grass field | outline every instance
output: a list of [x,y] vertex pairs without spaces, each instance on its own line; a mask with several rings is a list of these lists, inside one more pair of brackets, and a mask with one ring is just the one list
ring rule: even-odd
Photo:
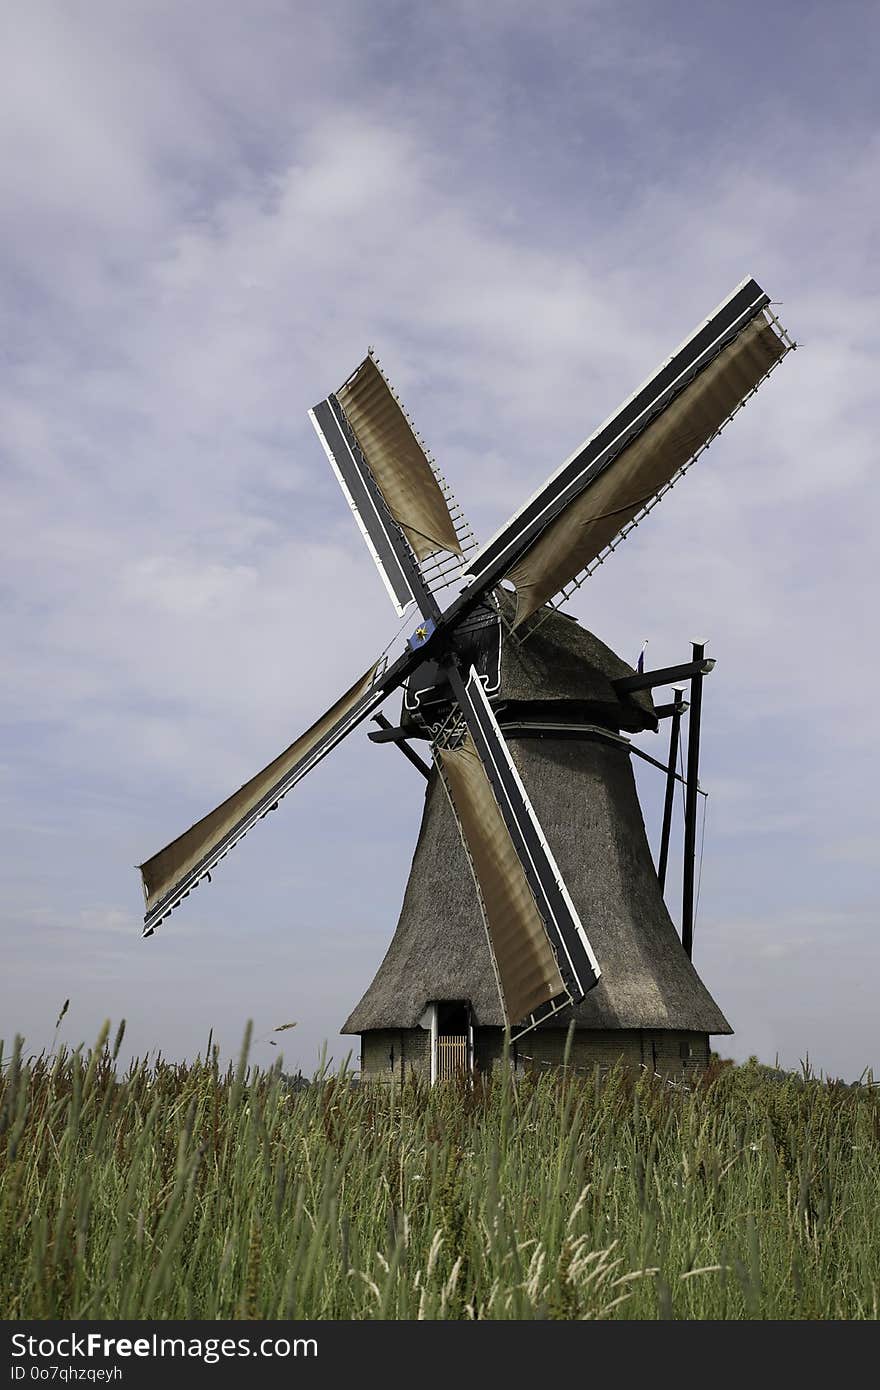
[[248,1068],[246,1042],[238,1066],[221,1073],[215,1050],[195,1065],[133,1064],[122,1074],[106,1032],[94,1047],[25,1061],[20,1045],[3,1057],[0,1090],[0,1315],[7,1317],[128,1318],[877,1318],[880,1305],[880,1091],[770,1074],[764,1068],[716,1066],[693,1091],[615,1071],[603,1078],[549,1074],[523,1081],[428,1089],[414,1083],[385,1089],[320,1075],[307,1089],[293,1090],[280,1071]]

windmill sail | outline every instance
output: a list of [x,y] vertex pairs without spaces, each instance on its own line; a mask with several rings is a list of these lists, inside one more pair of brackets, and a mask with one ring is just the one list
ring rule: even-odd
[[140,866],[146,905],[144,936],[152,932],[261,817],[272,811],[283,796],[385,698],[386,691],[375,682],[381,663],[376,663],[318,720],[291,745],[227,799]]
[[408,419],[372,356],[368,356],[339,390],[311,410],[309,415],[399,615],[415,597],[406,571],[411,554],[422,564],[441,551],[462,556],[463,546],[438,478]]
[[523,1019],[559,997],[567,998],[562,977],[523,869],[470,735],[455,750],[438,750],[439,759],[462,836],[471,860],[505,1014],[509,1021]]
[[752,279],[744,282],[624,406],[585,443],[470,563],[466,573],[481,586],[506,576],[517,589],[516,627],[595,561],[635,517],[639,516],[713,438],[792,346],[763,313],[769,298]]
[[390,511],[400,525],[418,559],[422,561],[440,549],[461,554],[461,546],[443,494],[426,455],[405,414],[372,356],[368,356],[336,395]]
[[466,685],[452,674],[469,732],[456,748],[437,748],[438,761],[472,866],[505,1015],[516,1037],[570,1004],[577,1003],[599,980],[600,968],[504,741],[476,671],[472,668]]

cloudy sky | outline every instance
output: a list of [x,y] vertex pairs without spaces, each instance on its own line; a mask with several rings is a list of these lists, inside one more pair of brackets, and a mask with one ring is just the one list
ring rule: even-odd
[[[398,623],[305,415],[373,345],[484,539],[747,273],[766,286],[801,346],[672,495],[574,601],[576,615],[631,661],[646,637],[652,666],[687,658],[690,638],[707,636],[718,666],[706,688],[702,774],[710,795],[694,960],[737,1030],[722,1050],[853,1077],[880,1062],[876,1008],[880,961],[877,914],[876,603],[880,129],[876,101],[880,16],[871,2],[688,3],[609,0],[414,3],[274,0],[222,6],[203,0],[14,0],[6,7],[0,85],[3,545],[1,1035],[48,1045],[62,1000],[72,998],[62,1037],[78,1042],[125,1016],[132,1050],[194,1056],[212,1027],[230,1051],[252,1017],[259,1060],[271,1061],[270,1030],[286,1021],[285,1059],[311,1069],[323,1039],[337,1060],[352,1045],[337,1030],[378,965],[395,923],[417,830],[424,784],[401,757],[357,734],[297,790],[150,941],[140,941],[141,891],[134,868],[286,745],[387,645]],[[658,785],[639,774],[652,837],[659,819]]]

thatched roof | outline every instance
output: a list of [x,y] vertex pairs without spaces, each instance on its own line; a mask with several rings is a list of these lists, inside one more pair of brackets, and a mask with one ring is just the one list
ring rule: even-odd
[[[605,644],[570,616],[545,606],[512,635],[507,625],[502,625],[501,689],[491,700],[499,711],[504,705],[525,702],[574,702],[579,708],[568,711],[574,718],[575,712],[588,721],[630,731],[656,729],[657,723],[650,691],[619,697],[610,682],[633,674],[633,669]],[[516,606],[514,596],[499,588],[496,593],[507,621],[512,623]],[[404,710],[401,721],[405,726],[413,724],[413,717]]]
[[[545,606],[535,614],[513,635],[503,627],[501,690],[492,704],[518,701],[574,701],[584,705],[591,720],[629,731],[656,729],[657,722],[650,690],[620,697],[613,688],[611,681],[635,674],[634,670],[609,647],[570,616]],[[503,590],[497,590],[503,613],[511,622],[515,611],[515,598]]]
[[[511,739],[511,751],[592,944],[603,973],[599,984],[574,1011],[577,1026],[593,1029],[670,1029],[720,1034],[732,1031],[686,956],[663,901],[650,854],[626,746],[594,738],[559,740]],[[427,788],[424,815],[397,931],[373,982],[343,1027],[345,1033],[416,1026],[430,1001],[469,999],[478,1026],[503,1026],[503,1018],[473,879],[445,790],[434,772]],[[567,1013],[554,1019],[554,1026],[567,1026]]]

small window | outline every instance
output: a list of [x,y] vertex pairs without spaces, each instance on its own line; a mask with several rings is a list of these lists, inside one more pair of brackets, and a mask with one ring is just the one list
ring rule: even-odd
[[691,1045],[688,1040],[682,1040],[679,1045],[679,1052],[681,1060],[687,1060],[691,1058],[692,1054]]

